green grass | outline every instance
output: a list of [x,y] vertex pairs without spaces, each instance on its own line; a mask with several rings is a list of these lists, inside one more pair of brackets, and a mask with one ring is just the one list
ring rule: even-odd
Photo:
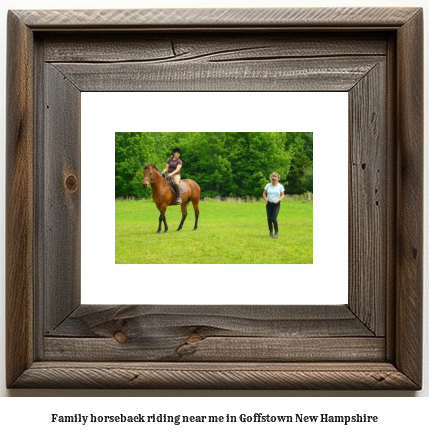
[[192,204],[188,208],[188,215],[182,230],[175,232],[181,220],[180,207],[174,206],[167,209],[166,217],[169,228],[168,233],[157,234],[159,212],[152,200],[143,200],[139,201],[125,200],[116,202],[116,226],[115,263],[120,264],[298,264],[313,264],[313,204],[296,201],[283,201],[278,218],[279,224],[279,239],[268,238],[268,229],[264,202],[246,203],[200,201],[200,216],[197,230],[193,232],[195,218]]

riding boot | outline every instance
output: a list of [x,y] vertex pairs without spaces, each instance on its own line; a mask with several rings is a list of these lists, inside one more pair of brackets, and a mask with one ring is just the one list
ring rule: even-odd
[[177,198],[177,204],[181,204],[182,202],[181,198],[180,189],[179,185],[175,185],[175,189]]

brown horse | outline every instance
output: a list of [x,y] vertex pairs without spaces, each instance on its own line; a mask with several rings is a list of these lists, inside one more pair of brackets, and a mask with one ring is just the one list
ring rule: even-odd
[[[168,229],[165,214],[167,207],[177,205],[176,195],[172,192],[169,185],[163,176],[156,167],[156,164],[150,165],[145,163],[144,172],[144,176],[142,184],[144,188],[147,188],[150,184],[152,188],[152,197],[160,213],[158,231],[155,233],[160,233],[162,224],[162,221],[164,224],[164,233],[166,233]],[[189,190],[181,195],[182,201],[181,205],[182,215],[182,219],[178,228],[177,231],[181,230],[187,215],[187,208],[189,203],[192,202],[195,213],[195,225],[193,231],[197,229],[199,213],[199,204],[201,191],[199,185],[194,181],[189,179],[185,179],[181,181],[188,185]]]

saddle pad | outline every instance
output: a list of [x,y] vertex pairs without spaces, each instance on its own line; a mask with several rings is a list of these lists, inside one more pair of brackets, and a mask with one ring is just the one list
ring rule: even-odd
[[[179,187],[181,194],[185,193],[189,191],[189,188],[187,183],[184,183],[185,178],[184,180],[180,180],[179,185]],[[169,182],[170,188],[171,189],[173,193],[175,193],[175,189],[173,180],[172,180]]]
[[182,195],[182,193],[185,193],[189,191],[189,187],[187,183],[182,183],[182,181],[181,179],[179,183],[179,187]]

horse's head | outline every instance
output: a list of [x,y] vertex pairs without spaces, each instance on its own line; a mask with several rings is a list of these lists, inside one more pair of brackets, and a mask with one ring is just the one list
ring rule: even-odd
[[147,188],[149,184],[150,184],[155,181],[156,169],[156,164],[151,165],[146,163],[143,169],[143,176],[142,187]]

